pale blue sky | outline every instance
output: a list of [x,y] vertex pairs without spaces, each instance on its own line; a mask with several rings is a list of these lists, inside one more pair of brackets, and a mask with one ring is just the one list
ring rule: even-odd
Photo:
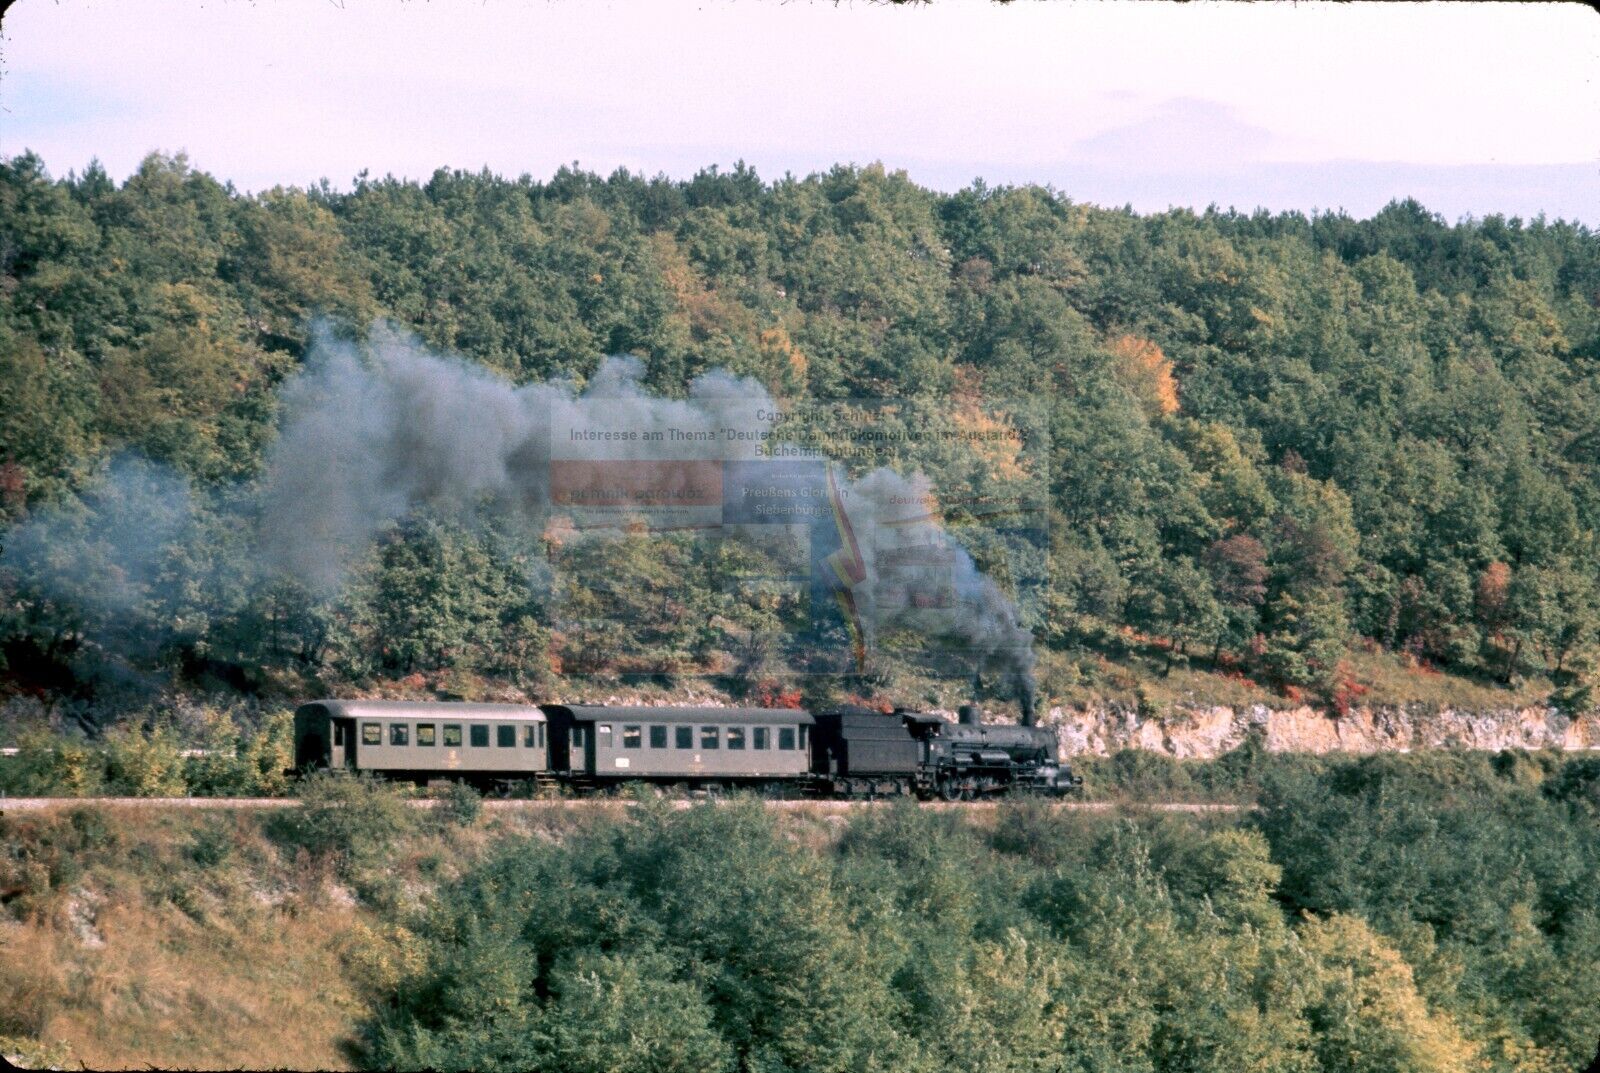
[[119,179],[149,150],[187,151],[196,165],[247,190],[326,179],[343,188],[359,170],[424,178],[439,165],[546,177],[563,162],[687,177],[703,165],[748,160],[766,178],[875,159],[945,190],[971,181],[1051,183],[1076,199],[1159,211],[1170,204],[1375,211],[1394,196],[1415,196],[1450,219],[1493,212],[1600,220],[1600,14],[1576,4],[1327,4],[989,3],[947,0],[920,7],[743,0],[409,0],[20,0],[6,16],[0,103],[0,154],[35,149],[58,174],[98,156]]

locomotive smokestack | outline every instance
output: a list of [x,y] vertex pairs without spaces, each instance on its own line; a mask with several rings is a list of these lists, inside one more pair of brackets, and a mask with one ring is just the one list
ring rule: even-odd
[[964,725],[982,725],[982,710],[976,702],[970,702],[960,705],[959,710],[959,722]]
[[1020,723],[1024,726],[1034,726],[1036,721],[1036,685],[1029,675],[1021,680],[1019,691]]

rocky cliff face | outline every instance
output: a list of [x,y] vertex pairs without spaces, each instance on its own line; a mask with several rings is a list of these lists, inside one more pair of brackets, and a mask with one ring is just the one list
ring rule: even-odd
[[1235,748],[1252,735],[1259,735],[1267,751],[1308,753],[1402,751],[1429,749],[1527,749],[1600,750],[1600,711],[1573,718],[1546,707],[1473,712],[1415,706],[1356,708],[1343,717],[1303,707],[1278,710],[1257,705],[1247,709],[1200,707],[1150,717],[1130,707],[1111,705],[1085,708],[1051,708],[1046,724],[1057,728],[1064,755],[1084,753],[1104,755],[1126,748],[1144,749],[1179,758],[1211,758]]

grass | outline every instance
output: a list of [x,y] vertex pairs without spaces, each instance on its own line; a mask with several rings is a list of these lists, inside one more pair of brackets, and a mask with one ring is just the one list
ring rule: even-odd
[[0,818],[0,890],[8,893],[0,915],[0,1047],[5,1053],[94,1068],[353,1068],[348,1032],[359,1011],[408,964],[408,933],[394,922],[417,909],[434,885],[458,873],[505,830],[526,831],[541,820],[489,817],[469,827],[426,823],[367,871],[352,875],[337,862],[280,845],[268,836],[269,813],[209,813],[172,809],[62,809]]
[[[1124,636],[1101,649],[1042,653],[1039,666],[1040,685],[1052,704],[1081,707],[1116,703],[1156,716],[1179,707],[1229,707],[1239,711],[1258,704],[1277,710],[1316,702],[1251,679],[1235,670],[1209,667],[1203,658],[1189,665],[1177,661],[1168,670],[1165,649]],[[1490,679],[1445,672],[1380,648],[1357,645],[1348,651],[1344,663],[1349,679],[1357,688],[1354,703],[1364,706],[1416,706],[1467,711],[1490,711],[1546,704],[1554,686],[1546,677],[1531,675],[1508,687]]]
[[56,1047],[90,1068],[346,1068],[350,1063],[337,1044],[361,997],[342,972],[338,939],[352,930],[355,913],[324,898],[320,876],[301,874],[263,837],[257,816],[151,809],[111,812],[58,810],[4,821],[11,879],[44,862],[48,881],[12,898],[0,947],[0,1033]]
[[1483,711],[1543,705],[1555,687],[1549,679],[1540,675],[1530,675],[1507,687],[1492,679],[1447,673],[1389,651],[1358,648],[1351,652],[1349,660],[1355,679],[1369,689],[1364,699],[1368,704],[1407,704],[1470,711]]
[[194,920],[174,906],[152,907],[118,897],[95,915],[104,946],[88,949],[78,936],[58,928],[20,926],[20,934],[0,947],[0,999],[23,1023],[15,1026],[43,1043],[63,1045],[71,1059],[94,1069],[145,1068],[267,1068],[344,1069],[351,1064],[341,1045],[343,1033],[360,1008],[358,992],[342,971],[338,939],[353,929],[350,910],[320,909],[296,913],[291,927],[271,927],[267,920]]

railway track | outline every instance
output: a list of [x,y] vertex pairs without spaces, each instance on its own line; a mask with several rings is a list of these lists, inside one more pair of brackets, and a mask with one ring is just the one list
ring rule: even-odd
[[[300,800],[293,798],[150,798],[128,797],[79,798],[0,798],[0,814],[91,806],[113,808],[179,808],[225,810],[266,810],[299,806]],[[1122,809],[1198,814],[1247,812],[1249,805],[1178,802],[1129,803],[1102,801],[1056,801],[1050,806],[1063,811],[1110,812]],[[619,809],[631,807],[630,800],[611,798],[561,799],[487,799],[481,805],[489,811]],[[885,807],[890,801],[793,800],[765,801],[767,807],[777,810],[807,810],[821,812],[842,812],[860,808]],[[919,807],[939,810],[950,809],[992,810],[998,807],[998,802],[947,803],[927,801]],[[411,807],[427,809],[444,804],[439,799],[419,798],[406,801]],[[673,800],[673,807],[684,808],[704,802],[704,798]]]

